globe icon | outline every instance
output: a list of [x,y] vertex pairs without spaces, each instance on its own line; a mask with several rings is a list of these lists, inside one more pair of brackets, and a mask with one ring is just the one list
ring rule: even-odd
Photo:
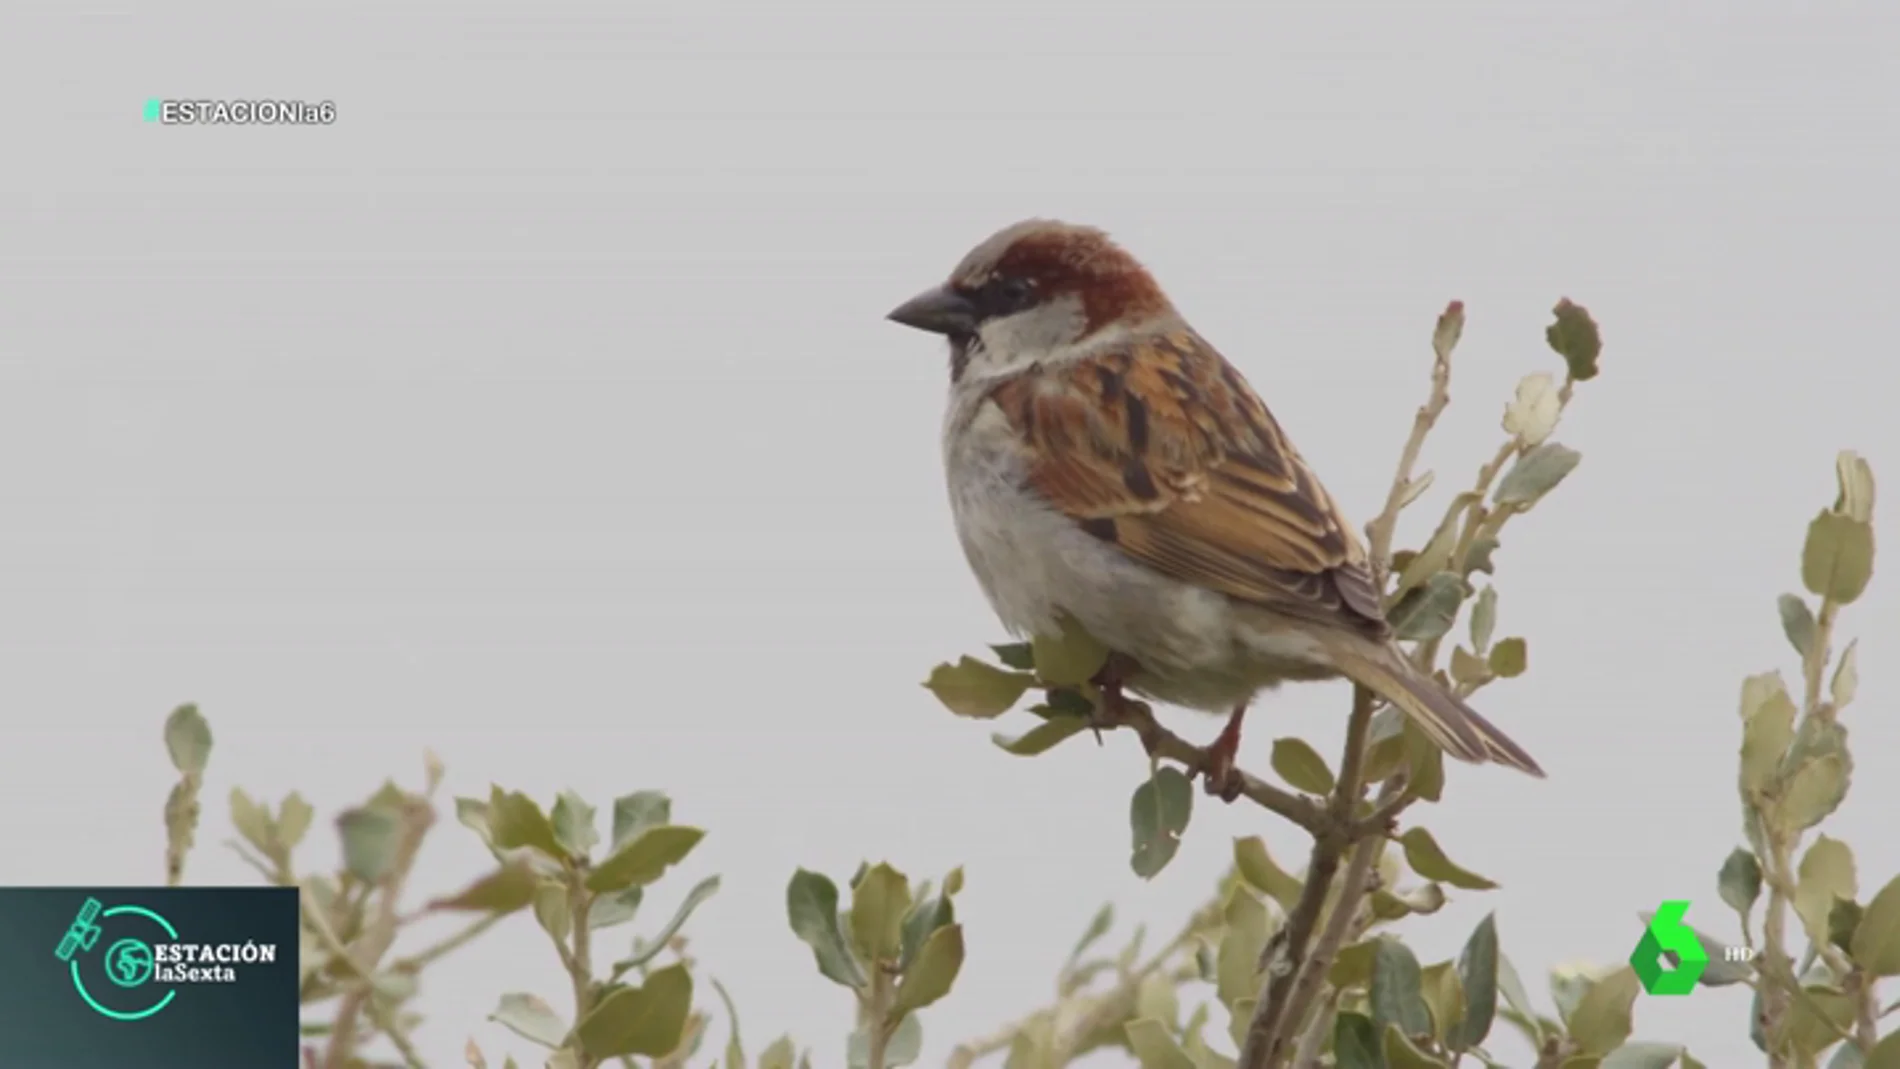
[[141,985],[151,978],[154,965],[154,956],[151,947],[144,942],[134,938],[123,938],[112,944],[107,951],[104,961],[108,978],[115,984],[121,987],[129,988]]

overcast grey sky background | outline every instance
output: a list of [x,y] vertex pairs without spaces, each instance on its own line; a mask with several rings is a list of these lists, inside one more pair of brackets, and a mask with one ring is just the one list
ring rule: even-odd
[[[1741,677],[1794,663],[1775,617],[1812,513],[1832,500],[1835,451],[1854,447],[1900,488],[1893,329],[1900,150],[1900,8],[1878,3],[1001,4],[690,2],[150,6],[16,2],[0,20],[0,494],[0,700],[3,882],[126,884],[161,878],[162,718],[179,701],[201,702],[218,738],[194,882],[247,880],[227,851],[226,792],[303,790],[327,815],[440,752],[451,793],[665,790],[710,837],[647,907],[649,933],[702,874],[726,881],[690,927],[698,959],[734,993],[752,1050],[787,1029],[839,1065],[851,1008],[784,926],[784,882],[801,864],[842,877],[867,856],[921,875],[965,865],[969,961],[955,995],[927,1012],[925,1064],[1049,996],[1052,973],[1098,904],[1168,927],[1208,891],[1236,835],[1262,833],[1291,862],[1303,840],[1254,808],[1201,805],[1178,861],[1146,885],[1129,873],[1126,804],[1144,762],[1132,737],[1017,760],[917,687],[931,665],[1000,638],[952,537],[939,464],[942,345],[881,319],[992,230],[1031,214],[1103,225],[1148,263],[1188,317],[1251,378],[1344,505],[1362,521],[1376,511],[1428,373],[1430,324],[1449,298],[1469,306],[1451,410],[1423,460],[1440,474],[1431,514],[1496,446],[1500,411],[1520,375],[1559,366],[1541,336],[1558,297],[1585,303],[1604,326],[1604,367],[1556,434],[1585,460],[1552,500],[1511,527],[1500,554],[1501,633],[1530,636],[1530,675],[1487,690],[1483,707],[1546,764],[1548,782],[1458,766],[1444,804],[1418,813],[1455,858],[1504,884],[1405,928],[1427,961],[1452,955],[1487,910],[1539,999],[1550,964],[1624,959],[1659,899],[1689,897],[1690,920],[1733,937],[1713,873],[1740,836],[1733,784]],[[1865,893],[1897,872],[1900,586],[1884,574],[1842,622],[1862,643],[1862,698],[1848,715],[1862,772],[1830,831],[1858,848]],[[482,1019],[503,990],[564,990],[538,929],[523,916],[428,978],[423,1048],[450,1066],[471,1034],[494,1056],[528,1047]],[[1639,1001],[1638,1036],[1687,1042],[1708,1065],[1754,1064],[1743,992]],[[140,121],[151,96],[334,99],[330,128],[169,128]],[[1316,684],[1259,704],[1242,763],[1263,768],[1273,736],[1298,732],[1334,752],[1347,692]],[[422,859],[421,886],[446,891],[482,870],[482,847],[450,823]],[[1175,712],[1177,729],[1211,739],[1218,722]],[[306,864],[330,863],[334,836],[313,833]]]

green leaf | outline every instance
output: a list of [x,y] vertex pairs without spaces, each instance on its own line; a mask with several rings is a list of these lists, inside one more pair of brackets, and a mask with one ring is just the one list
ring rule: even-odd
[[991,735],[993,743],[1008,753],[1020,756],[1034,756],[1046,752],[1061,742],[1078,733],[1088,726],[1088,720],[1082,717],[1070,716],[1053,716],[1017,738],[1011,738],[1000,733]]
[[787,905],[790,927],[796,936],[812,948],[821,974],[839,984],[854,989],[864,987],[867,981],[848,947],[839,918],[839,896],[835,885],[828,877],[802,869],[795,872],[788,886]]
[[560,882],[553,880],[543,880],[538,883],[532,897],[534,916],[541,927],[557,945],[566,943],[572,932],[572,903],[568,889]]
[[862,961],[872,963],[898,960],[902,947],[902,922],[911,905],[909,883],[903,875],[887,864],[880,863],[869,869],[854,889],[849,917],[852,943]]
[[951,887],[951,879],[946,878],[944,890],[934,898],[927,895],[928,883],[919,891],[914,904],[905,917],[903,922],[902,947],[899,962],[900,969],[907,970],[911,968],[921,947],[930,934],[955,922],[955,911],[951,896],[961,887],[961,869],[952,872],[958,886]]
[[1467,575],[1473,572],[1481,572],[1494,575],[1495,569],[1492,557],[1500,544],[1497,539],[1489,537],[1480,537],[1471,544],[1464,559],[1464,571]]
[[639,941],[633,954],[614,963],[615,974],[621,974],[644,965],[653,960],[680,931],[694,911],[717,892],[721,884],[720,878],[715,874],[704,879],[690,890],[665,926],[655,935],[649,939]]
[[1858,639],[1850,641],[1842,653],[1830,685],[1830,696],[1837,710],[1843,709],[1853,701],[1858,690],[1857,647]]
[[1448,1042],[1455,1037],[1466,1013],[1467,1005],[1461,978],[1453,962],[1447,961],[1423,968],[1421,975],[1421,992],[1431,1013],[1433,1024],[1431,1035],[1440,1042]]
[[965,954],[964,940],[961,926],[955,924],[935,930],[924,942],[910,968],[904,973],[894,999],[892,1013],[903,1014],[929,1006],[949,993],[960,970]]
[[1108,932],[1112,926],[1114,916],[1113,903],[1103,905],[1093,917],[1069,957],[1065,966],[1065,972],[1072,968],[1092,945]]
[[1130,1020],[1123,1026],[1129,1045],[1142,1069],[1196,1069],[1194,1063],[1176,1041],[1162,1022],[1150,1019]]
[[920,1019],[915,1013],[902,1018],[886,1045],[885,1058],[888,1069],[900,1069],[915,1062],[921,1052],[922,1038],[922,1028]]
[[474,831],[492,851],[496,850],[490,828],[490,813],[487,803],[476,799],[459,797],[455,801],[456,814],[458,822]]
[[1259,994],[1259,963],[1268,938],[1269,918],[1265,906],[1244,887],[1235,887],[1230,892],[1222,910],[1226,930],[1218,948],[1216,966],[1216,994],[1221,1003],[1228,1006],[1242,998],[1255,997]]
[[1457,1029],[1449,1036],[1449,1045],[1456,1051],[1468,1051],[1481,1045],[1489,1035],[1495,1017],[1499,992],[1499,943],[1494,914],[1488,914],[1476,927],[1467,941],[1458,960],[1458,970],[1466,1002],[1466,1011]]
[[1449,302],[1445,310],[1436,321],[1432,343],[1437,362],[1442,363],[1448,361],[1460,339],[1465,325],[1466,315],[1462,301],[1454,300]]
[[782,1036],[765,1049],[760,1058],[757,1069],[793,1069],[796,1056],[796,1049],[790,1036]]
[[990,647],[1002,664],[1009,668],[1024,671],[1033,671],[1035,666],[1032,646],[1028,643],[1013,643],[1015,644],[994,645]]
[[647,829],[615,851],[587,876],[584,886],[597,893],[611,892],[634,886],[646,886],[658,880],[668,868],[683,859],[706,834],[701,829],[676,825],[666,825]]
[[1803,552],[1802,572],[1804,584],[1810,592],[1830,599],[1840,605],[1850,604],[1860,596],[1871,577],[1874,557],[1874,538],[1871,524],[1834,511],[1822,511],[1810,525]]
[[692,979],[683,963],[654,971],[639,987],[623,987],[609,992],[581,1022],[576,1030],[581,1049],[590,1057],[600,1059],[630,1055],[658,1056],[669,1054],[680,1045],[692,1007]]
[[1816,633],[1816,621],[1807,603],[1796,594],[1784,594],[1779,596],[1777,605],[1784,633],[1797,653],[1806,658],[1812,648]]
[[337,818],[345,867],[356,878],[368,884],[378,884],[392,869],[400,843],[400,825],[396,817],[383,809],[357,808],[346,811]]
[[229,799],[230,809],[233,825],[243,838],[267,857],[276,859],[278,851],[276,830],[268,808],[255,801],[239,787],[233,787]]
[[1639,1042],[1625,1044],[1607,1053],[1599,1064],[1599,1069],[1671,1069],[1685,1053],[1683,1046],[1672,1044]]
[[1631,968],[1623,966],[1590,984],[1569,1019],[1569,1032],[1586,1054],[1603,1055],[1618,1047],[1628,1039],[1632,1029],[1632,1015],[1634,1000],[1641,989],[1639,979]]
[[558,1048],[565,1038],[568,1028],[566,1022],[548,1003],[534,995],[525,993],[509,993],[501,996],[497,1008],[489,1015],[488,1020],[501,1024],[522,1037],[549,1049]]
[[1477,685],[1488,681],[1491,674],[1487,661],[1461,646],[1454,646],[1450,660],[1450,676],[1455,683]]
[[1789,779],[1779,810],[1782,819],[1789,830],[1800,831],[1813,827],[1835,811],[1843,800],[1849,784],[1847,768],[1841,758],[1830,755],[1806,762],[1799,767]]
[[429,908],[433,910],[486,912],[506,914],[526,907],[532,899],[537,879],[532,870],[524,864],[506,863],[455,894],[430,901]]
[[1527,669],[1527,641],[1521,637],[1511,637],[1499,641],[1490,654],[1489,667],[1494,674],[1501,678],[1514,678],[1523,674]]
[[1257,836],[1234,839],[1234,858],[1237,871],[1246,882],[1278,903],[1285,909],[1291,910],[1303,892],[1303,883],[1279,867],[1272,859],[1262,839]]
[[173,768],[183,774],[190,775],[203,774],[214,742],[208,724],[195,704],[184,704],[174,709],[165,722],[163,736]]
[[1826,941],[1844,951],[1850,951],[1853,933],[1857,930],[1864,915],[1864,909],[1854,900],[1836,899],[1827,919]]
[[1820,946],[1828,940],[1829,918],[1837,899],[1854,900],[1858,891],[1856,867],[1852,852],[1844,842],[1821,834],[1811,844],[1799,863],[1794,906],[1811,941]]
[[1453,572],[1440,572],[1433,575],[1421,586],[1409,592],[1396,603],[1387,614],[1396,638],[1407,641],[1425,641],[1441,637],[1450,630],[1465,596],[1465,581]]
[[1398,1025],[1390,1024],[1385,1027],[1383,1038],[1383,1053],[1388,1069],[1445,1069],[1444,1062],[1422,1051],[1409,1040]]
[[1377,939],[1369,995],[1369,1004],[1374,1025],[1382,1030],[1388,1025],[1396,1025],[1404,1035],[1429,1035],[1431,1031],[1430,1011],[1421,993],[1422,971],[1412,951],[1394,937],[1382,936]]
[[1301,739],[1289,737],[1275,740],[1270,763],[1275,772],[1287,783],[1296,789],[1315,795],[1325,795],[1331,792],[1335,783],[1334,776],[1323,758],[1308,744]]
[[1035,636],[1031,642],[1037,674],[1043,681],[1064,686],[1078,686],[1090,682],[1106,663],[1109,651],[1074,620],[1066,616],[1060,621],[1061,633],[1054,636]]
[[1548,441],[1523,453],[1499,482],[1493,500],[1500,505],[1529,507],[1546,495],[1570,474],[1581,460],[1581,454],[1558,443]]
[[711,983],[723,1004],[729,1019],[729,1037],[724,1052],[724,1069],[746,1069],[746,1061],[743,1048],[737,1011],[729,994],[718,980],[712,979]]
[[1394,921],[1413,914],[1429,915],[1443,908],[1447,901],[1442,885],[1432,882],[1402,891],[1389,891],[1382,888],[1374,891],[1371,896],[1370,907],[1376,918],[1382,921]]
[[1883,886],[1866,905],[1851,942],[1851,957],[1861,967],[1876,976],[1900,976],[1900,876]]
[[1394,592],[1403,594],[1417,587],[1434,574],[1445,570],[1449,565],[1458,540],[1459,526],[1458,522],[1464,508],[1476,502],[1477,495],[1467,492],[1455,499],[1451,509],[1422,549],[1410,557],[1400,570]]
[[505,791],[497,786],[492,787],[488,806],[488,826],[495,848],[506,850],[529,847],[556,859],[565,856],[549,820],[535,802],[523,793]]
[[1478,594],[1474,604],[1470,620],[1470,632],[1473,651],[1481,657],[1487,652],[1495,629],[1497,606],[1497,593],[1493,586],[1487,585]]
[[1382,1046],[1378,1032],[1369,1018],[1361,1014],[1352,1012],[1339,1012],[1334,1021],[1334,1052],[1337,1069],[1385,1069]]
[[597,810],[571,790],[564,790],[557,797],[551,821],[557,843],[570,855],[577,858],[585,858],[600,839],[595,824]]
[[1889,1034],[1876,1043],[1866,1057],[1863,1069],[1900,1069],[1900,1030]]
[[1569,377],[1579,382],[1588,381],[1598,375],[1602,343],[1599,328],[1585,308],[1565,298],[1553,308],[1554,322],[1546,328],[1546,339],[1549,346],[1564,359]]
[[1328,980],[1334,988],[1344,991],[1354,988],[1368,988],[1378,947],[1377,937],[1343,947],[1336,955],[1333,963],[1328,972]]
[[1752,851],[1738,847],[1725,860],[1718,875],[1718,888],[1722,900],[1734,910],[1746,918],[1761,893],[1762,875],[1758,860]]
[[1828,1061],[1828,1069],[1864,1069],[1865,1063],[1864,1057],[1856,1046],[1850,1042],[1845,1042],[1837,1045],[1834,1056]]
[[1429,832],[1423,826],[1413,826],[1399,837],[1399,843],[1403,846],[1408,865],[1421,877],[1446,883],[1466,890],[1486,890],[1498,887],[1494,882],[1463,869],[1449,860]]
[[[1500,950],[1498,957],[1497,983],[1499,992],[1509,1009],[1534,1026],[1538,1024],[1539,1018],[1518,974],[1510,960]],[[1538,1037],[1540,1043],[1544,1031],[1537,1027]]]
[[613,829],[610,850],[617,850],[650,828],[671,824],[671,802],[666,794],[656,791],[636,791],[616,799],[613,805]]
[[1175,855],[1192,813],[1192,788],[1186,776],[1173,767],[1158,768],[1134,793],[1131,802],[1132,855],[1131,866],[1139,878],[1150,879],[1161,871]]
[[1563,405],[1559,388],[1551,373],[1539,371],[1526,376],[1517,383],[1513,399],[1506,407],[1501,428],[1517,439],[1522,448],[1535,447],[1548,438],[1560,419]]
[[302,841],[314,819],[314,808],[298,793],[293,791],[281,801],[276,822],[278,840],[287,855]]
[[590,908],[588,918],[588,928],[592,931],[602,930],[629,922],[636,916],[644,895],[644,889],[640,887],[631,887],[619,892],[595,897]]
[[982,719],[994,718],[1013,707],[1035,680],[1035,676],[1026,673],[1005,671],[965,656],[956,665],[938,664],[924,684],[951,712],[959,716]]
[[1693,1057],[1690,1053],[1685,1050],[1681,1056],[1680,1065],[1679,1069],[1707,1069],[1706,1065]]
[[1794,722],[1797,710],[1778,673],[1767,673],[1744,680],[1742,705],[1744,721],[1740,782],[1745,794],[1764,789],[1780,764],[1794,735]]

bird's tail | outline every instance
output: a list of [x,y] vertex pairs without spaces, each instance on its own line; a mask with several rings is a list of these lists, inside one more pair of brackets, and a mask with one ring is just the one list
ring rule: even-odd
[[1536,761],[1521,747],[1455,695],[1418,671],[1396,646],[1377,644],[1354,636],[1347,640],[1328,644],[1336,664],[1350,679],[1375,691],[1396,706],[1450,756],[1472,763],[1495,762],[1541,778],[1546,775]]

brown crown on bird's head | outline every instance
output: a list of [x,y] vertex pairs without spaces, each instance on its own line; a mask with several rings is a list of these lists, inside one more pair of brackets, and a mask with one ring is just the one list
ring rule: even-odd
[[972,249],[953,270],[944,286],[919,296],[891,313],[893,321],[956,338],[975,334],[983,324],[1034,309],[1058,306],[1073,311],[1075,338],[1083,338],[1113,324],[1132,325],[1173,311],[1167,297],[1142,264],[1099,229],[1043,219],[1030,219],[1002,229]]

